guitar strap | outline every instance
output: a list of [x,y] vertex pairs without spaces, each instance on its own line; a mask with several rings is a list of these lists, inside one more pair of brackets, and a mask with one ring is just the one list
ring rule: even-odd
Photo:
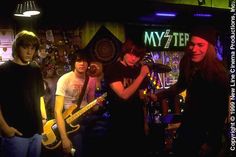
[[83,99],[87,85],[88,84],[89,76],[87,75],[86,74],[85,79],[81,92],[76,104],[77,104],[78,108],[79,109],[80,109],[81,103]]

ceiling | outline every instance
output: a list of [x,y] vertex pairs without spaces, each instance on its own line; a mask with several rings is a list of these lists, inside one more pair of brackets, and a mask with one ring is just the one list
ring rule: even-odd
[[229,0],[151,0],[157,2],[162,2],[174,4],[178,4],[193,5],[197,6],[200,5],[206,7],[220,8],[223,9],[229,9]]
[[[141,9],[141,2],[129,3],[124,2],[126,1],[118,0],[65,0],[67,1],[59,0],[35,0],[41,10],[41,14],[39,18],[41,19],[43,23],[55,23],[60,22],[60,23],[77,21],[90,20],[90,19],[95,20],[111,20],[113,19],[124,20],[127,18],[131,19],[139,14],[137,13],[142,14],[146,7],[144,5]],[[1,0],[0,10],[0,17],[10,21],[16,19],[12,16],[16,8],[17,3],[25,1],[23,0]]]
[[[213,23],[219,24],[224,23],[225,17],[229,12],[227,9],[223,9],[179,4],[172,4],[168,3],[158,2],[154,0],[138,0],[140,1],[132,0],[66,0],[35,0],[41,10],[41,14],[39,16],[29,19],[28,17],[27,19],[20,17],[17,18],[13,16],[17,3],[24,1],[22,0],[1,0],[0,11],[0,25],[8,24],[8,23],[16,25],[20,23],[29,24],[29,20],[32,25],[32,21],[39,27],[68,27],[75,26],[85,21],[91,20],[96,21],[102,21],[131,22],[161,24],[165,23],[172,24],[180,24],[178,25],[195,21],[198,22],[199,20],[192,17],[193,12],[209,12],[214,14],[214,17],[210,19],[201,19],[200,21]],[[155,11],[173,11],[178,13],[177,18],[162,18],[154,16]]]

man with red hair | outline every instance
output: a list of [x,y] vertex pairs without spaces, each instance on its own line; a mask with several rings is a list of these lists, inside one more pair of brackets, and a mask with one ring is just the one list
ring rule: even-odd
[[143,103],[140,98],[140,93],[142,93],[142,85],[149,71],[148,65],[137,66],[140,60],[144,57],[146,50],[128,38],[123,45],[120,59],[106,69],[104,77],[107,84],[108,90],[107,88],[108,97],[107,99],[109,103],[108,108],[111,115],[111,141],[110,145],[117,156],[134,156],[141,155],[143,149],[144,129],[144,120]]

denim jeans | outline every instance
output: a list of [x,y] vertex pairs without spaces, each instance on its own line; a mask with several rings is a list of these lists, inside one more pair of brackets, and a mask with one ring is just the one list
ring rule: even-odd
[[42,136],[38,134],[35,134],[34,136],[27,138],[16,136],[8,138],[6,137],[2,137],[1,144],[1,150],[2,148],[1,152],[0,150],[2,157],[40,157],[41,153],[41,146]]

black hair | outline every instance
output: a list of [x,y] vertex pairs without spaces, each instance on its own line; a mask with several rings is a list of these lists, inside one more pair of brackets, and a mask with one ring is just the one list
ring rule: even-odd
[[217,40],[218,34],[219,36],[219,31],[215,28],[211,26],[197,26],[193,27],[190,34],[191,34],[191,35],[190,39],[192,36],[196,36],[201,38],[205,40],[213,45],[215,45]]
[[78,61],[84,61],[88,62],[88,64],[91,62],[89,58],[89,53],[84,50],[80,50],[76,51],[71,57],[70,62],[70,64],[73,71],[75,67],[75,62]]

